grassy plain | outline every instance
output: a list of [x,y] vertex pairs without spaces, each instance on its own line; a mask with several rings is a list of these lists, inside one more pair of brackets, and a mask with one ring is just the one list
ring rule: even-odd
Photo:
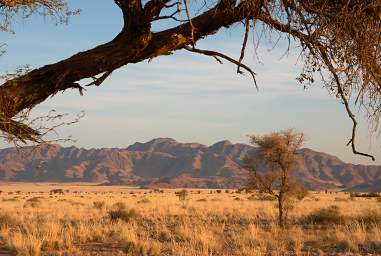
[[[179,190],[152,190],[122,187],[96,186],[92,184],[0,184],[0,244],[0,254],[27,255],[170,255],[182,256],[199,255],[326,255],[381,255],[381,201],[377,198],[350,197],[348,193],[336,193],[312,192],[300,202],[296,202],[294,208],[288,211],[288,227],[284,230],[278,229],[276,221],[276,202],[256,194],[239,193],[235,190],[214,190],[188,189],[187,199],[181,202],[174,192]],[[64,194],[50,194],[51,189],[62,189]]]

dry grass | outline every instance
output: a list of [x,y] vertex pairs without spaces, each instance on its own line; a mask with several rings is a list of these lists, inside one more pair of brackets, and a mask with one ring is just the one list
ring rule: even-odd
[[[276,224],[276,202],[242,193],[236,193],[232,190],[218,193],[212,190],[188,190],[188,195],[185,201],[180,201],[173,190],[156,191],[117,187],[103,187],[71,185],[25,185],[30,190],[22,189],[20,184],[0,186],[4,192],[0,194],[0,238],[10,251],[18,255],[82,255],[229,255],[293,255],[350,254],[381,253],[381,202],[373,198],[350,198],[349,194],[339,193],[335,194],[312,193],[295,207],[289,214],[289,224],[287,230],[280,230]],[[52,188],[63,188],[65,195],[48,194]]]

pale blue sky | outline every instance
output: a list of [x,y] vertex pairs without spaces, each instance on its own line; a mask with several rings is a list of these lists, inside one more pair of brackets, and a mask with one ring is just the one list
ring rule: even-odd
[[[342,105],[326,92],[318,82],[313,88],[305,90],[297,83],[295,78],[300,70],[295,53],[286,58],[280,58],[285,49],[280,46],[268,53],[269,45],[263,45],[259,50],[261,63],[254,59],[252,50],[247,54],[246,61],[255,69],[260,90],[256,90],[249,76],[236,75],[236,67],[230,64],[219,65],[211,58],[195,55],[182,51],[170,56],[156,58],[150,63],[142,63],[126,66],[118,70],[98,88],[90,87],[83,97],[79,96],[78,91],[70,91],[60,94],[38,106],[34,111],[36,115],[45,113],[53,108],[60,112],[74,115],[82,110],[87,113],[80,123],[60,130],[61,137],[72,135],[78,140],[74,145],[84,147],[125,147],[137,141],[144,142],[156,137],[171,137],[183,142],[197,142],[209,144],[225,139],[235,142],[248,143],[247,134],[261,134],[285,128],[294,127],[306,133],[308,138],[306,147],[333,154],[348,162],[373,164],[361,156],[354,156],[346,145],[351,129],[351,123],[347,117]],[[13,70],[19,65],[30,64],[34,68],[57,61],[110,40],[119,32],[122,22],[119,11],[110,0],[97,1],[83,0],[69,1],[71,8],[81,8],[82,12],[80,16],[72,18],[67,26],[56,26],[48,19],[34,17],[26,22],[20,22],[14,27],[16,35],[0,33],[0,41],[8,43],[7,54],[1,57],[0,71]],[[215,36],[199,43],[199,48],[218,49],[238,58],[242,39],[241,27],[237,25],[231,31],[222,30]],[[380,140],[376,138],[371,139],[365,119],[361,119],[358,148],[373,153],[377,158],[376,163],[381,164]],[[10,146],[0,142],[1,147]]]

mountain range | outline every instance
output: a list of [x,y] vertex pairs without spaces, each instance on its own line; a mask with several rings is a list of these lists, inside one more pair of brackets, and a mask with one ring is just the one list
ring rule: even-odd
[[[14,148],[0,149],[0,181],[29,182],[95,182],[110,185],[118,185],[177,188],[182,187],[205,188],[242,188],[245,184],[250,171],[242,168],[242,158],[247,155],[255,157],[255,148],[246,144],[233,144],[227,140],[219,142],[209,146],[197,143],[181,143],[169,138],[157,138],[145,143],[136,143],[126,148],[110,148],[88,149],[73,147],[64,147],[54,144],[48,144],[37,147],[26,147],[21,150]],[[351,191],[381,191],[381,166],[375,166],[357,165],[346,163],[335,156],[305,148],[299,151],[297,164],[293,173],[297,179],[311,190],[336,189]]]

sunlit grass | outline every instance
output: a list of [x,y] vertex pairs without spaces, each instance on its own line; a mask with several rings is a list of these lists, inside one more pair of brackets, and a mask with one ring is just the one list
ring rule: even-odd
[[[310,253],[364,253],[381,253],[381,203],[375,198],[351,198],[346,193],[310,193],[303,201],[296,203],[294,209],[288,213],[289,218],[288,227],[284,230],[279,229],[276,222],[277,218],[276,202],[255,199],[249,194],[232,190],[222,191],[190,189],[185,201],[180,201],[173,190],[158,191],[120,188],[110,188],[110,193],[103,186],[98,192],[90,192],[87,187],[76,186],[68,188],[63,185],[64,195],[49,194],[49,185],[42,192],[30,188],[33,193],[23,191],[16,193],[10,191],[10,187],[6,187],[0,197],[0,238],[10,251],[19,255],[48,255],[54,252],[65,252],[78,255],[85,251],[105,255],[198,255],[302,255]],[[332,205],[338,212],[328,212],[328,218],[332,214],[339,214],[339,221],[312,223],[311,219],[319,220],[327,215],[321,214],[321,209],[330,209]],[[96,186],[91,188],[96,191]]]

